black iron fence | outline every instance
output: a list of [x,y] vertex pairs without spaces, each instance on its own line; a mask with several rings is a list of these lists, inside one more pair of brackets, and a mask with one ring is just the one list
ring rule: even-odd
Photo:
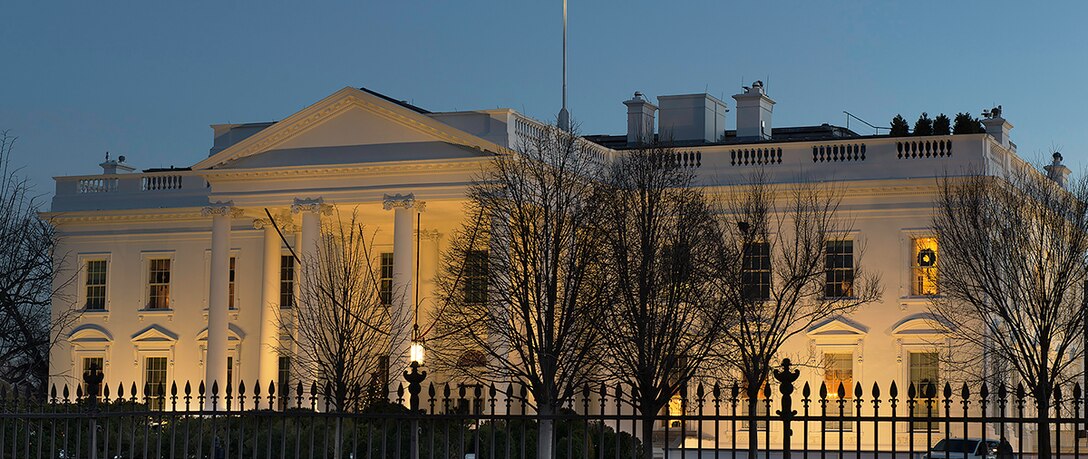
[[397,387],[392,402],[368,397],[364,388],[353,388],[337,410],[331,386],[297,384],[282,392],[274,383],[207,388],[186,383],[161,387],[114,385],[52,389],[47,398],[0,388],[0,457],[9,458],[444,458],[537,457],[539,422],[550,419],[554,426],[551,450],[556,458],[640,458],[647,447],[658,457],[746,459],[753,451],[758,457],[849,458],[909,458],[913,459],[1033,457],[1039,455],[1039,443],[1049,437],[1051,457],[1079,457],[1088,451],[1083,434],[1084,418],[1080,385],[1053,389],[1055,403],[1042,417],[1022,386],[997,388],[942,385],[869,387],[793,387],[798,373],[787,367],[775,372],[778,385],[764,387],[753,410],[736,382],[696,384],[676,396],[672,404],[653,418],[653,438],[637,438],[641,426],[630,387],[619,385],[588,385],[556,415],[538,416],[525,387],[518,384],[436,384],[415,379],[410,391]]

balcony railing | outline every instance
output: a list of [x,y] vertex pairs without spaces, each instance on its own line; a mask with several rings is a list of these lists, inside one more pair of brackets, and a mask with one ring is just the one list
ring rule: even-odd
[[[183,206],[191,201],[197,206],[209,194],[208,184],[201,174],[191,171],[170,171],[163,172],[56,177],[56,190],[53,200],[52,211],[90,210],[108,208],[119,208]],[[147,199],[157,200],[152,202]]]

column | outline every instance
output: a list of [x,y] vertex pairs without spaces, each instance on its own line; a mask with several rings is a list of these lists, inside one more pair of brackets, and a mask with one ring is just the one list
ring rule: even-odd
[[[312,264],[317,262],[317,253],[321,239],[321,215],[331,215],[332,206],[324,203],[323,198],[295,199],[291,209],[292,213],[298,213],[302,214],[300,230],[296,240],[296,254],[302,262],[297,270],[298,276],[295,285],[298,293],[295,314],[301,313],[305,308],[304,304],[307,300],[307,277]],[[295,352],[302,360],[298,362],[292,362],[293,366],[302,364],[308,359],[315,359],[321,357],[313,355],[313,350],[303,334],[296,330],[297,344]],[[321,375],[310,374],[305,376],[311,381],[317,381]]]
[[389,361],[390,383],[390,398],[395,400],[397,384],[402,384],[407,389],[402,373],[409,363],[409,354],[410,342],[413,337],[413,329],[415,306],[415,226],[417,213],[423,210],[425,203],[416,200],[414,194],[385,195],[383,204],[384,210],[394,210],[393,273],[393,301],[391,319],[393,337]]
[[[494,316],[504,317],[509,311],[495,310],[504,306],[494,291],[497,286],[492,279],[502,279],[506,277],[497,274],[509,268],[509,245],[510,241],[509,230],[509,223],[505,214],[492,213],[490,220],[488,247],[488,303]],[[499,332],[489,329],[488,344],[496,355],[502,356],[506,359],[511,359],[512,357],[509,351],[509,342]],[[491,368],[502,364],[494,355],[487,355]],[[506,414],[506,403],[497,403],[496,408],[496,413]],[[516,414],[525,414],[521,411],[519,403],[512,403],[511,410]],[[508,398],[512,394],[506,394]]]
[[[268,218],[254,220],[254,228],[263,230],[263,252],[261,302],[260,339],[258,381],[263,387],[267,387],[268,382],[278,380],[279,318],[281,255],[281,239],[275,227]],[[282,226],[281,230],[286,231]]]
[[[229,271],[231,219],[235,214],[240,214],[240,209],[233,207],[233,203],[220,201],[202,209],[202,215],[212,217],[211,263],[208,321],[207,356],[205,360],[205,379],[206,393],[211,394],[213,385],[217,385],[219,399],[214,404],[217,410],[225,409],[224,395],[226,390],[229,292]],[[205,401],[205,409],[211,409],[213,404],[210,396]]]

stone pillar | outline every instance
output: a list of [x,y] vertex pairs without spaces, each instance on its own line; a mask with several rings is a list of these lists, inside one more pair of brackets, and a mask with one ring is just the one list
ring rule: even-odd
[[[231,218],[240,213],[240,209],[233,207],[233,203],[220,201],[202,209],[202,215],[212,217],[211,263],[208,319],[207,356],[205,360],[205,382],[207,393],[211,395],[213,385],[217,385],[218,399],[214,405],[219,410],[225,409],[225,401],[223,397],[226,391],[229,293],[229,264],[231,245]],[[210,396],[205,401],[205,409],[211,409],[213,405]]]
[[[308,271],[317,258],[317,253],[321,239],[321,215],[331,215],[332,207],[324,203],[323,198],[296,199],[291,207],[292,213],[302,213],[301,225],[296,247],[296,253],[302,264],[297,269],[298,277],[295,283],[297,292],[296,311],[297,315],[302,302],[306,301],[306,284]],[[298,337],[298,348],[295,353],[301,354],[310,353],[304,336],[297,330],[293,331]],[[310,378],[316,381],[321,375],[311,374]],[[313,358],[316,356],[306,356],[302,358]]]
[[413,337],[413,329],[415,306],[415,237],[416,215],[424,209],[425,203],[415,199],[414,194],[385,195],[383,205],[384,209],[394,211],[393,272],[393,296],[391,316],[394,336],[389,360],[390,384],[390,397],[395,400],[398,383],[407,387],[402,374],[404,369],[408,367],[410,342]]
[[278,380],[278,371],[280,280],[282,246],[280,236],[271,221],[267,219],[258,219],[253,222],[256,229],[263,229],[263,252],[261,302],[261,310],[258,381],[263,387],[267,387],[268,382]]

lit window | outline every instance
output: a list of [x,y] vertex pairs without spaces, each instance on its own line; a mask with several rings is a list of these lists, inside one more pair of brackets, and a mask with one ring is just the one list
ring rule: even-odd
[[[833,418],[838,416],[849,417],[853,415],[853,391],[854,387],[853,372],[853,355],[849,353],[824,353],[824,383],[827,389],[829,402],[827,409],[828,418]],[[852,423],[848,421],[829,421],[824,423],[825,430],[846,431],[852,430]],[[841,384],[845,393],[843,399],[842,408],[840,414],[838,391]]]
[[380,286],[379,296],[382,305],[388,306],[392,304],[393,284],[393,253],[390,252],[380,253]]
[[742,286],[745,297],[750,300],[770,300],[771,282],[771,269],[770,246],[767,242],[744,243],[742,262]]
[[[756,425],[756,430],[761,431],[766,431],[768,427],[768,409],[765,392],[767,388],[767,384],[762,384],[760,389],[757,394],[757,399],[755,409],[755,415],[757,416]],[[742,415],[746,418],[741,421],[741,430],[750,430],[749,422],[746,417],[749,415],[749,399],[743,397],[740,401],[742,411]],[[747,398],[747,383],[741,389],[741,395]]]
[[236,293],[235,284],[235,273],[236,261],[235,257],[230,257],[229,262],[229,282],[228,286],[229,290],[229,297],[228,301],[229,309],[233,310],[237,308],[235,297]]
[[82,380],[82,375],[88,373],[86,372],[92,368],[96,368],[99,372],[103,371],[104,366],[104,359],[101,357],[86,357],[82,359],[82,373],[79,375]]
[[148,296],[147,309],[170,309],[170,293],[171,259],[149,259],[148,284],[149,290]]
[[481,304],[487,302],[488,286],[488,251],[484,250],[472,250],[466,254],[464,274],[464,286],[465,302],[470,303]]
[[289,309],[295,307],[295,290],[294,286],[295,278],[295,260],[293,256],[289,255],[283,255],[281,259],[280,286],[280,309]]
[[926,296],[938,294],[937,278],[938,248],[937,239],[930,237],[912,239],[911,274],[911,296]]
[[853,262],[853,240],[840,240],[838,241],[828,241],[826,245],[825,270],[825,298],[844,298],[853,296],[854,269]]
[[[233,359],[232,355],[227,357],[226,380],[226,385],[229,386],[233,380]],[[225,391],[225,387],[221,389]]]
[[164,403],[163,396],[165,396],[165,391],[167,380],[167,357],[147,357],[145,360],[145,373],[144,378],[146,391],[145,395],[149,401],[149,408],[155,410],[159,410],[163,409]]
[[[915,387],[916,399],[920,400],[914,415],[923,417],[927,415],[926,399],[934,398],[938,391],[939,377],[939,355],[935,352],[911,352],[910,357],[910,383]],[[939,427],[937,423],[915,422],[912,427],[916,430],[935,430]],[[933,416],[939,414],[940,406],[935,402],[931,402]]]
[[106,310],[106,294],[107,264],[107,260],[88,260],[86,263],[86,301],[84,307],[85,310]]

